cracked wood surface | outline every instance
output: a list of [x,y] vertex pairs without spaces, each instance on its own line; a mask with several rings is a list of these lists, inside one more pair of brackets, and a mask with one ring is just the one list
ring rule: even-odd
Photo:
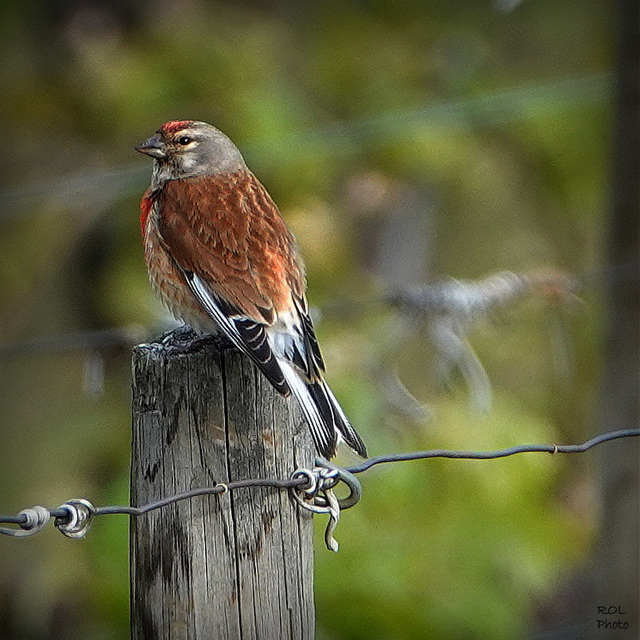
[[[133,640],[181,639],[306,640],[314,636],[312,515],[297,508],[286,491],[270,488],[250,488],[219,495],[192,498],[131,519],[131,619]],[[254,366],[241,354],[209,344],[186,354],[158,344],[136,346],[133,356],[133,414],[131,500],[136,507],[189,489],[249,478],[287,478],[295,468],[312,465],[314,454],[309,432],[293,401],[280,397]]]

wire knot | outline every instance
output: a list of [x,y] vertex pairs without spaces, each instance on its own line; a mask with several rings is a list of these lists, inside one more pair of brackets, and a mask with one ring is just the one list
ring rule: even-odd
[[94,506],[87,500],[83,499],[71,499],[58,508],[54,523],[60,532],[67,537],[75,539],[84,537],[90,526],[96,511]]
[[[341,509],[347,509],[353,506],[359,501],[362,494],[362,489],[360,483],[355,476],[344,469],[336,466],[321,458],[317,458],[313,470],[302,468],[295,470],[291,476],[292,480],[305,479],[302,483],[292,487],[291,492],[294,499],[301,507],[313,513],[329,513],[330,519],[325,532],[325,542],[328,549],[337,552],[339,548],[338,542],[333,535],[340,517]],[[346,498],[338,499],[335,495],[333,490],[341,480],[349,487],[350,493]]]
[[31,536],[39,532],[48,522],[51,516],[50,512],[47,508],[40,506],[33,506],[35,507],[25,509],[19,512],[13,523],[18,525],[21,528],[0,527],[0,534],[16,537],[26,537]]

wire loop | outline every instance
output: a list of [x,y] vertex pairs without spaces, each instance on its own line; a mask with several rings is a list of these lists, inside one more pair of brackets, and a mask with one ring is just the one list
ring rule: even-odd
[[341,510],[346,510],[356,505],[360,500],[362,496],[362,485],[355,475],[346,469],[338,466],[322,458],[316,458],[316,465],[325,469],[332,471],[331,477],[336,479],[329,488],[334,488],[341,480],[349,489],[349,495],[343,498],[338,498],[338,503]]
[[69,538],[76,539],[84,537],[90,527],[95,512],[95,508],[88,500],[82,499],[72,499],[62,505],[57,509],[66,512],[66,517],[62,515],[57,516],[54,521],[55,525],[62,534]]
[[48,522],[51,516],[50,512],[47,508],[40,506],[33,506],[35,507],[25,509],[19,512],[13,523],[21,528],[0,527],[0,534],[15,537],[29,537],[39,532]]
[[313,472],[303,468],[299,468],[290,476],[293,481],[303,478],[307,481],[303,484],[292,487],[292,490],[301,491],[308,495],[314,495],[316,492],[318,483],[316,476]]
[[[306,483],[292,486],[291,491],[294,500],[303,508],[314,513],[328,513],[330,518],[325,531],[325,542],[328,549],[337,553],[339,546],[333,534],[339,521],[341,509],[346,509],[355,505],[360,499],[362,492],[361,484],[354,475],[322,458],[317,458],[313,470],[301,468],[296,470],[291,476],[291,480],[305,479]],[[350,493],[346,498],[338,499],[335,495],[333,490],[342,480],[349,488]]]

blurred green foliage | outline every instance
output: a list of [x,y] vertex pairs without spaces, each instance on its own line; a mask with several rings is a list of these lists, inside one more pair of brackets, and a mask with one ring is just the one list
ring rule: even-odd
[[[237,142],[293,227],[307,261],[311,303],[324,311],[318,330],[333,387],[373,454],[407,448],[484,448],[579,439],[588,434],[595,377],[599,367],[600,305],[597,291],[585,289],[582,303],[556,309],[539,300],[524,302],[477,326],[471,339],[493,385],[494,402],[487,416],[472,411],[463,383],[446,390],[433,374],[434,354],[424,336],[414,336],[392,359],[402,380],[429,409],[430,420],[415,424],[390,411],[371,373],[397,318],[378,301],[385,277],[368,269],[359,239],[373,222],[347,197],[348,183],[370,173],[425,195],[428,237],[413,239],[426,250],[421,277],[477,278],[496,270],[526,271],[547,266],[577,274],[594,268],[600,260],[607,182],[609,35],[608,4],[595,2],[480,3],[373,0],[357,2],[183,2],[179,0],[115,2],[41,0],[28,3],[3,3],[0,9],[1,106],[5,135],[0,150],[0,325],[3,343],[91,329],[142,324],[157,332],[165,319],[148,286],[138,236],[137,205],[151,169],[131,148],[167,119],[192,118],[213,122]],[[362,477],[366,498],[340,520],[340,554],[326,553],[318,537],[316,597],[319,639],[389,638],[518,638],[535,625],[538,607],[571,569],[589,558],[593,533],[592,469],[589,460],[518,456],[510,460],[413,462],[372,471]],[[4,355],[0,361],[0,448],[0,510],[11,513],[34,503],[53,506],[78,495],[99,504],[128,502],[129,348],[103,349],[104,387],[97,395],[84,384],[91,351]],[[128,632],[127,521],[113,517],[98,521],[85,541],[71,542],[48,530],[30,541],[0,539],[0,638],[125,638]],[[558,354],[557,321],[564,327],[566,353]],[[414,247],[398,243],[397,257]]]

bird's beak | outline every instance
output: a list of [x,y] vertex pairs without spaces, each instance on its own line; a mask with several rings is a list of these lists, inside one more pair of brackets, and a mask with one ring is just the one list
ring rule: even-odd
[[135,150],[157,159],[161,159],[167,157],[164,149],[164,145],[159,139],[158,135],[154,135],[142,143],[135,146]]

